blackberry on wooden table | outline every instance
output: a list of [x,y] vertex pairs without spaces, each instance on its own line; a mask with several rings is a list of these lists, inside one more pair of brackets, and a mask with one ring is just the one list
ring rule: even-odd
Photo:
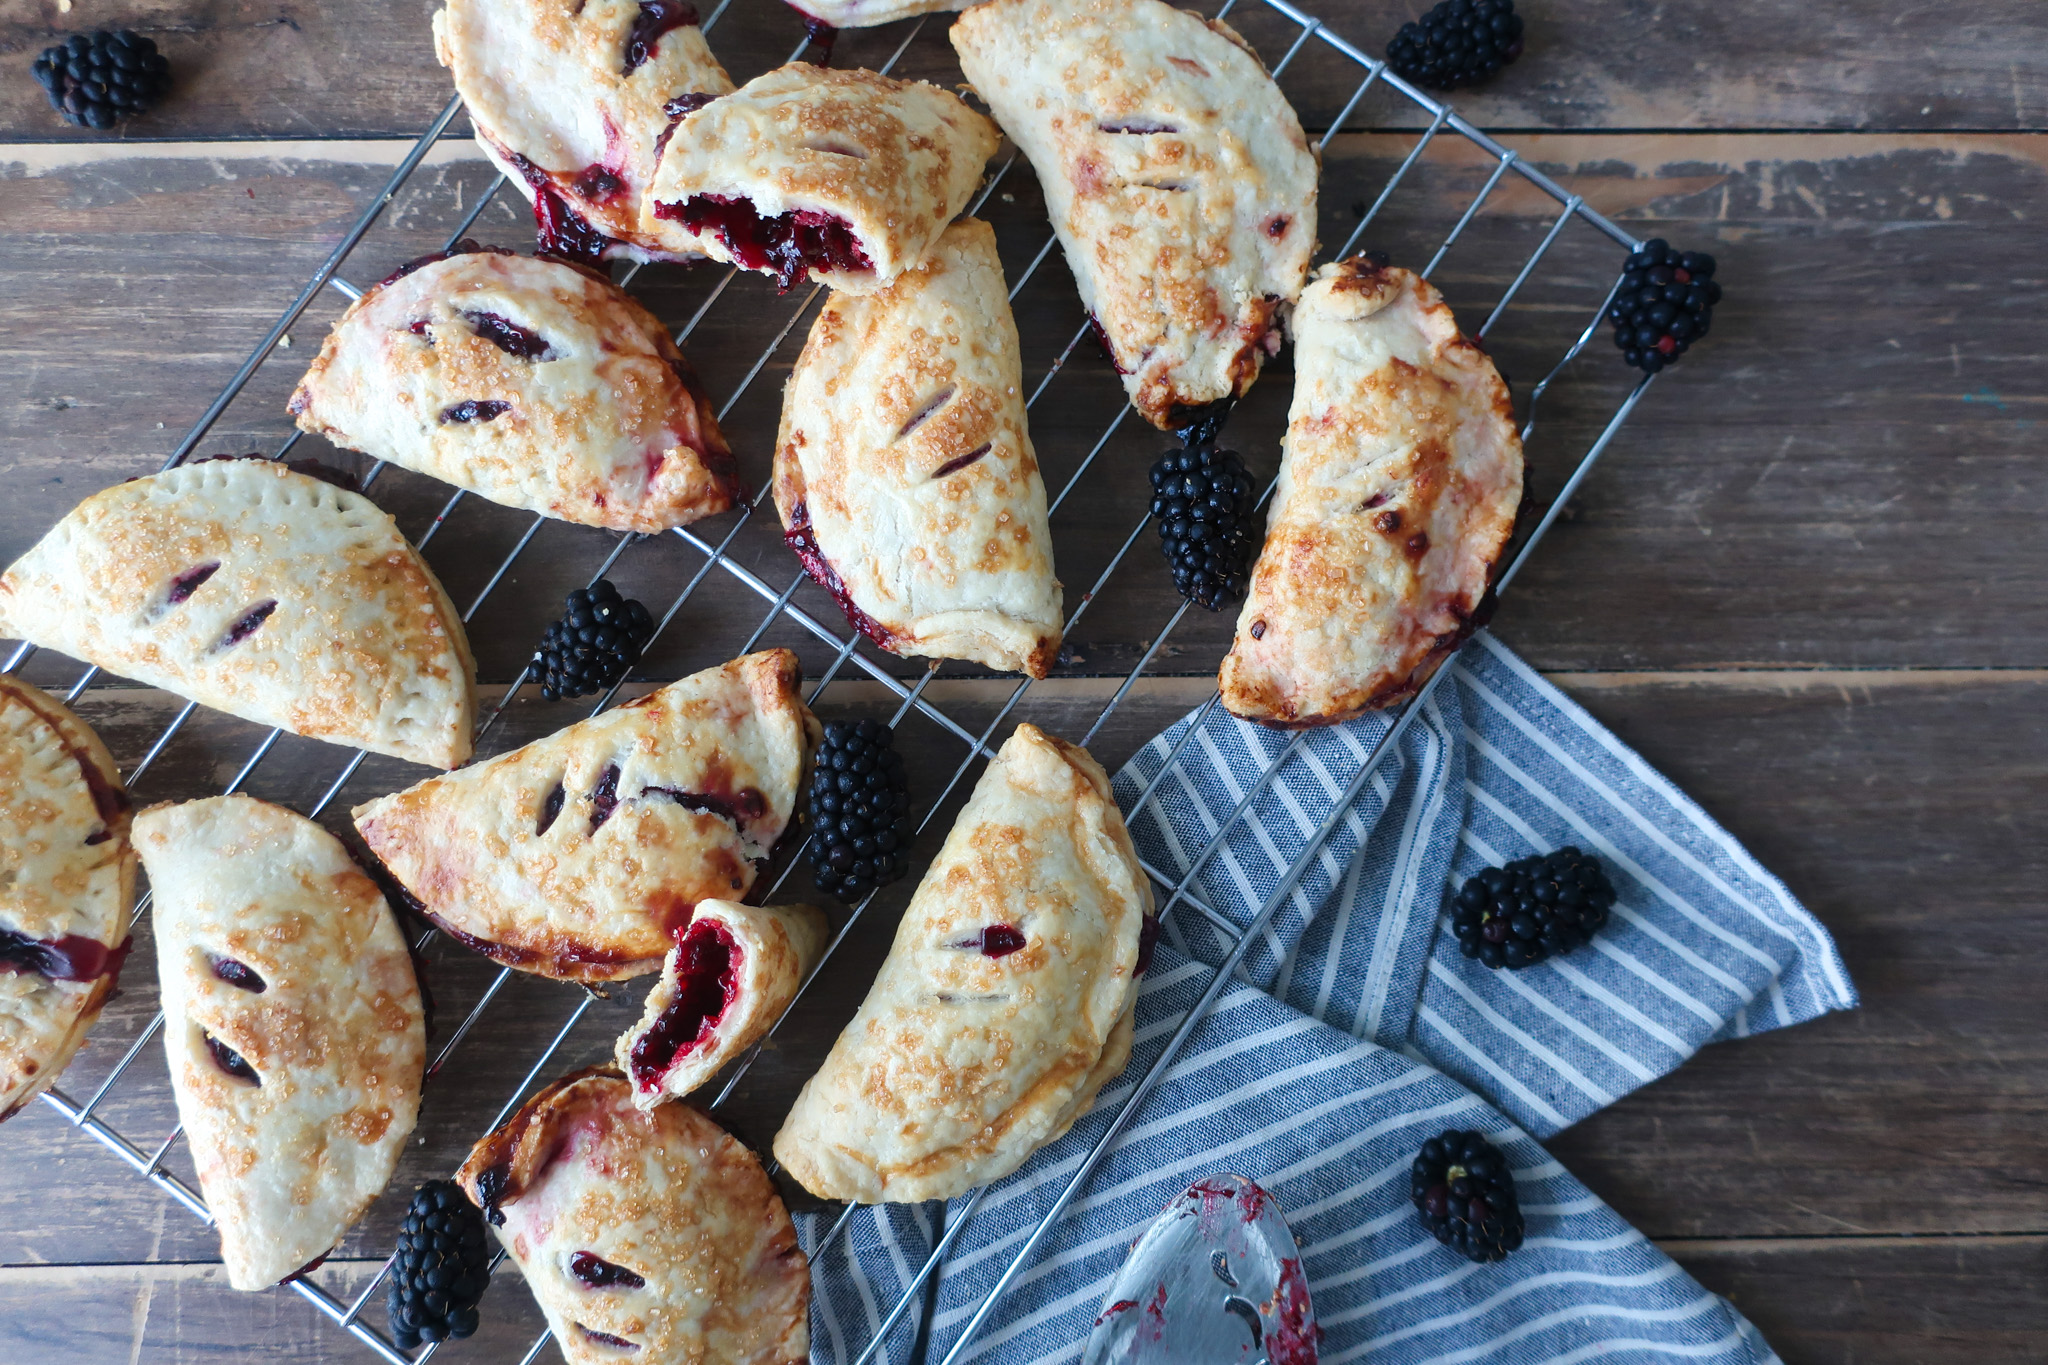
[[1627,259],[1623,279],[1606,313],[1614,328],[1615,341],[1627,364],[1653,375],[1674,362],[1708,332],[1714,307],[1722,297],[1722,286],[1712,278],[1717,264],[1711,255],[1701,252],[1678,252],[1662,239],[1651,239]]
[[436,1180],[423,1185],[415,1195],[403,1221],[386,1297],[391,1333],[400,1350],[412,1351],[422,1343],[471,1336],[479,1325],[478,1303],[488,1284],[490,1259],[482,1215],[454,1181]]
[[894,731],[876,720],[828,723],[811,777],[810,816],[813,827],[808,854],[819,889],[849,903],[874,890],[906,875],[908,848],[912,835],[906,778],[901,754],[893,748]]
[[1208,444],[1168,452],[1153,464],[1150,474],[1153,491],[1151,510],[1176,587],[1183,597],[1207,610],[1216,611],[1246,595],[1251,562],[1257,550],[1254,482],[1237,454]]
[[599,693],[624,679],[652,637],[654,625],[651,615],[640,602],[623,598],[608,580],[600,579],[588,589],[576,589],[567,595],[564,617],[548,626],[531,660],[531,672],[541,681],[543,697],[550,701]]
[[169,89],[168,65],[152,40],[127,30],[100,31],[88,35],[76,34],[38,54],[31,69],[55,110],[73,125],[104,130],[152,108]]
[[1492,968],[1521,969],[1582,946],[1606,923],[1615,899],[1615,891],[1599,861],[1571,845],[1549,854],[1522,858],[1499,868],[1489,868],[1468,879],[1453,900],[1452,923],[1462,954]]
[[1512,1172],[1505,1156],[1478,1132],[1451,1130],[1425,1142],[1411,1166],[1411,1197],[1422,1224],[1439,1241],[1475,1262],[1498,1262],[1523,1244],[1525,1227]]
[[1482,82],[1523,53],[1523,19],[1514,12],[1513,0],[1444,0],[1417,20],[1404,24],[1387,48],[1387,61],[1397,75],[1419,87],[1446,91]]

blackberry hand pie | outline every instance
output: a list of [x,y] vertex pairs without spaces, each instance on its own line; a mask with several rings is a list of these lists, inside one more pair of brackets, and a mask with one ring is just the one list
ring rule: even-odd
[[51,1084],[69,1062],[115,989],[130,942],[135,862],[130,843],[130,808],[111,757],[95,733],[63,704],[26,683],[0,676],[0,1121],[10,1116]]
[[535,205],[540,251],[593,264],[602,259],[690,259],[706,253],[673,229],[658,244],[640,231],[642,204],[664,142],[683,112],[730,92],[734,85],[709,50],[690,0],[447,0],[433,20],[436,56],[452,73],[484,152]]
[[239,794],[149,808],[135,819],[134,837],[152,888],[165,1045],[180,1120],[189,1140],[203,1193],[218,1229],[230,1284],[250,1291],[275,1284],[325,1255],[385,1187],[417,1118],[425,1056],[424,1013],[409,951],[385,898],[333,835],[294,812]]
[[728,446],[694,372],[655,317],[599,273],[554,261],[466,245],[458,254],[417,263],[365,294],[340,317],[289,404],[301,430],[464,488],[498,503],[585,525],[645,533],[670,529],[728,509],[743,494]]
[[484,1213],[532,1291],[569,1365],[801,1365],[808,1357],[809,1269],[788,1213],[756,1156],[699,1111],[683,1103],[636,1109],[629,1085],[610,1069],[592,1069],[565,1076],[528,1099],[506,1123],[475,1145],[456,1180]]
[[1523,492],[1523,454],[1506,387],[1483,350],[1464,337],[1436,289],[1410,272],[1360,257],[1322,267],[1294,314],[1296,384],[1264,543],[1219,681],[1225,706],[1240,717],[1291,729],[1340,723],[1412,695],[1476,628],[1499,558],[1511,537]]
[[1054,575],[1044,487],[1026,428],[1018,340],[990,227],[967,218],[949,227],[926,259],[878,294],[834,297],[823,307],[788,382],[775,463],[775,498],[788,541],[814,580],[834,594],[855,627],[892,653],[968,660],[1044,678],[1062,639],[1061,588]]
[[951,93],[921,81],[899,81],[862,69],[836,70],[798,61],[771,72],[683,117],[663,154],[643,214],[643,228],[651,234],[678,227],[718,259],[773,276],[783,291],[806,277],[846,293],[874,293],[917,264],[970,197],[1000,139],[993,125]]
[[780,649],[753,654],[689,677],[517,750],[359,806],[353,818],[368,847],[437,925],[468,946],[509,966],[546,976],[588,983],[625,979],[657,970],[704,899],[741,899],[789,822],[820,727],[799,697],[797,657]]
[[1232,28],[1157,0],[991,0],[966,12],[950,30],[964,73],[1033,166],[1077,286],[1138,410],[1159,428],[1180,428],[1207,405],[1245,393],[1280,342],[1279,311],[1299,297],[1315,242],[1317,160],[1291,107],[1252,50]]
[[461,621],[430,570],[387,515],[367,498],[266,459],[205,460],[123,483],[88,497],[0,577],[0,634],[22,638],[240,717],[300,734],[444,768],[466,761],[471,753],[474,669]]
[[950,1198],[1015,1170],[1033,1151],[1063,1135],[1128,1059],[1150,890],[1103,771],[1085,751],[1022,724],[986,769],[900,922],[894,944],[863,1004],[799,1096],[773,1147],[776,1158],[805,1188],[824,1198],[870,1203]]

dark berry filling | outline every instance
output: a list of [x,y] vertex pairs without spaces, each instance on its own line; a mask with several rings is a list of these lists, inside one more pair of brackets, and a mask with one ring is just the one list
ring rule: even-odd
[[466,312],[461,315],[471,324],[476,334],[515,358],[530,361],[554,360],[555,354],[547,341],[535,333],[498,314],[486,312]]
[[898,435],[899,439],[906,437],[939,410],[954,397],[958,386],[948,385],[926,401],[921,408],[901,425]]
[[582,1324],[578,1323],[577,1328],[587,1339],[598,1344],[624,1349],[633,1350],[639,1349],[637,1344],[629,1340],[596,1330]]
[[610,168],[600,163],[589,166],[575,176],[570,186],[580,198],[592,203],[603,204],[620,195],[624,188],[624,181]]
[[225,956],[213,957],[211,964],[213,973],[218,979],[246,991],[259,994],[265,992],[268,986],[259,973],[241,961]]
[[947,462],[934,471],[931,477],[935,479],[942,478],[965,469],[982,459],[992,448],[992,443],[987,443],[975,450]]
[[567,791],[559,781],[545,799],[537,823],[536,836],[544,835],[559,816],[564,805]]
[[202,1030],[202,1037],[215,1063],[224,1073],[259,1086],[262,1082],[253,1067],[238,1053],[209,1033]]
[[1022,931],[1010,924],[996,924],[984,928],[979,936],[957,943],[956,947],[978,950],[983,956],[990,958],[1001,958],[1023,949],[1027,944],[1028,940]]
[[266,600],[255,605],[233,624],[221,641],[219,648],[231,647],[251,637],[274,612],[278,604],[275,600]]
[[175,605],[183,603],[221,567],[219,561],[211,561],[184,571],[173,578],[167,596],[168,604]]
[[857,723],[835,722],[828,724],[812,770],[809,815],[814,830],[807,849],[817,886],[848,903],[907,874],[907,855],[912,832],[903,756],[893,748],[894,731],[872,718]]
[[656,215],[681,223],[692,232],[715,231],[742,267],[771,274],[784,292],[812,270],[852,272],[872,271],[873,266],[847,221],[837,215],[811,210],[792,210],[763,219],[751,201],[735,196],[697,195],[679,204],[657,205]]
[[497,400],[481,400],[471,399],[446,408],[439,415],[439,421],[443,424],[461,424],[473,422],[489,422],[511,410],[511,403]]
[[1145,915],[1141,924],[1135,970],[1139,976],[1149,971],[1162,928],[1161,921],[1157,915]]
[[0,929],[0,971],[40,975],[50,980],[84,983],[108,976],[117,977],[132,946],[132,937],[112,949],[97,940],[78,935],[63,935],[50,940],[35,939],[17,931]]
[[804,28],[811,61],[818,66],[829,66],[836,41],[840,30],[828,22],[804,13]]
[[1525,857],[1500,868],[1488,868],[1465,881],[1452,904],[1453,931],[1463,954],[1491,968],[1522,969],[1582,946],[1605,925],[1616,898],[1613,887],[1599,861],[1571,845],[1547,855]]
[[1524,20],[1514,12],[1513,0],[1443,0],[1418,20],[1403,25],[1387,48],[1387,61],[1396,74],[1412,83],[1429,89],[1448,90],[1480,83],[1522,54]]
[[601,774],[591,796],[592,808],[590,831],[593,835],[608,820],[618,804],[617,790],[620,777],[620,767],[615,763],[608,764]]
[[679,1059],[705,1043],[736,995],[741,952],[726,928],[707,920],[691,927],[681,943],[676,970],[676,995],[648,1031],[635,1041],[629,1056],[633,1083],[642,1091],[654,1088]]
[[1525,1227],[1513,1175],[1505,1156],[1477,1132],[1450,1130],[1425,1142],[1411,1166],[1411,1198],[1423,1226],[1439,1241],[1478,1263],[1498,1261],[1522,1245]]
[[387,1310],[394,1337],[401,1350],[410,1352],[422,1343],[467,1338],[479,1327],[478,1303],[488,1285],[491,1258],[481,1214],[453,1181],[439,1180],[425,1184],[412,1199],[402,1224],[387,1291]]
[[892,650],[893,632],[866,613],[853,602],[840,577],[819,549],[808,514],[807,504],[799,502],[792,512],[791,521],[785,532],[785,542],[798,557],[809,576],[835,599],[851,625],[880,648]]
[[1155,120],[1143,119],[1132,119],[1119,122],[1106,122],[1098,124],[1098,131],[1107,134],[1143,135],[1166,134],[1174,133],[1178,131],[1176,126]]
[[752,788],[743,788],[729,798],[706,793],[694,793],[671,788],[649,787],[642,790],[641,796],[661,796],[691,811],[711,814],[728,821],[738,828],[744,827],[748,822],[758,820],[767,812],[767,800],[761,792]]
[[663,112],[671,122],[676,122],[714,101],[719,96],[702,92],[690,92],[673,97],[663,103]]
[[458,256],[469,254],[492,254],[508,256],[518,254],[507,248],[483,245],[472,239],[464,237],[447,250],[428,253],[412,259],[401,265],[382,281],[380,285],[388,285],[428,265]]
[[536,224],[538,254],[596,268],[601,265],[605,252],[617,245],[616,240],[600,231],[568,205],[556,189],[554,176],[537,166],[521,154],[500,150],[535,191],[533,201]]
[[581,1283],[592,1289],[602,1289],[614,1287],[641,1288],[647,1283],[642,1276],[624,1267],[603,1259],[588,1251],[576,1251],[569,1260],[569,1271]]
[[698,25],[699,20],[696,9],[685,0],[641,0],[638,16],[630,28],[625,48],[623,74],[629,75],[656,55],[661,36],[679,27]]
[[1098,318],[1091,313],[1089,317],[1089,326],[1100,347],[1120,376],[1126,375],[1130,373],[1118,358],[1115,350],[1105,329]]
[[476,1178],[476,1192],[478,1203],[486,1221],[493,1226],[503,1226],[505,1221],[500,1204],[509,1186],[511,1173],[509,1164],[499,1164],[486,1168]]

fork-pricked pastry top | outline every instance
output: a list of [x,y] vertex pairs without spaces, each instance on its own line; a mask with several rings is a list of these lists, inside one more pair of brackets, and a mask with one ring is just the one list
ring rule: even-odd
[[517,1264],[570,1365],[801,1365],[808,1357],[809,1268],[787,1211],[756,1157],[698,1109],[673,1102],[642,1112],[617,1072],[597,1067],[561,1078],[528,1099],[508,1121],[474,1147],[457,1177]]
[[765,74],[683,118],[662,157],[642,222],[649,234],[674,223],[699,236],[714,258],[773,275],[784,290],[806,277],[846,293],[872,293],[916,264],[968,200],[1000,139],[994,125],[951,93],[922,81],[900,81],[862,69],[829,69],[798,61]]
[[867,1203],[949,1198],[1015,1170],[1034,1150],[1062,1135],[1128,1059],[1144,923],[1153,910],[1150,890],[1102,769],[1085,751],[1022,724],[986,769],[901,920],[893,946],[865,1000],[798,1098],[773,1147],[789,1174],[819,1196]]
[[704,255],[675,228],[658,245],[640,231],[641,206],[665,138],[682,110],[732,91],[734,84],[709,49],[689,0],[447,0],[432,18],[436,56],[451,73],[470,115],[480,147],[535,204],[545,250],[578,245],[582,256],[685,259]]
[[466,251],[411,267],[367,293],[341,315],[289,404],[301,429],[512,506],[585,525],[645,533],[670,529],[728,509],[743,494],[727,443],[692,369],[654,316],[601,275],[575,266],[467,245]]
[[703,899],[742,897],[788,824],[821,728],[798,696],[799,664],[793,653],[776,648],[693,675],[507,754],[359,806],[352,813],[367,845],[434,922],[466,945],[508,965],[558,979],[596,983],[654,972]]
[[1295,114],[1248,44],[1229,26],[1155,0],[988,0],[957,19],[950,33],[966,76],[1037,171],[1052,221],[1085,304],[1103,333],[1133,403],[1153,425],[1171,429],[1192,420],[1203,405],[1244,394],[1280,341],[1278,311],[1299,296],[1315,243],[1317,162]]
[[311,821],[275,805],[238,794],[149,808],[135,819],[134,836],[152,887],[166,1050],[178,1109],[205,1197],[220,1232],[229,1281],[240,1290],[267,1288],[326,1254],[387,1184],[417,1117],[425,1054],[424,1013],[409,951],[385,898],[335,837]]
[[1414,274],[1360,257],[1322,267],[1295,313],[1295,390],[1266,537],[1219,681],[1226,708],[1243,718],[1294,728],[1337,723],[1408,697],[1475,629],[1500,556],[1510,539],[1523,494],[1523,454],[1508,393],[1486,353],[1463,336],[1437,290]]
[[1055,660],[1061,637],[1061,587],[1054,575],[1044,487],[1026,426],[1018,342],[991,228],[966,218],[950,226],[923,262],[877,295],[832,297],[821,311],[788,381],[775,462],[775,498],[788,541],[816,580],[839,598],[851,621],[878,645],[899,654],[965,659],[1042,678]]
[[461,621],[430,570],[387,514],[365,497],[265,459],[201,461],[108,488],[86,499],[0,576],[0,635],[19,637],[242,718],[446,769],[466,760],[471,752],[474,669]]
[[130,807],[111,756],[92,729],[56,699],[12,677],[0,677],[0,1120],[10,1116],[55,1080],[81,1045],[86,1032],[114,991],[128,947],[136,861],[130,843]]

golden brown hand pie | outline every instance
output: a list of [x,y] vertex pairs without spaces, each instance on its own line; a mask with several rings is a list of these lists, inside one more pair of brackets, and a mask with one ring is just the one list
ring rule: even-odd
[[952,218],[964,208],[1000,138],[994,126],[953,94],[924,82],[894,80],[870,71],[830,69],[799,61],[757,77],[739,90],[686,115],[665,148],[642,220],[650,235],[677,224],[719,259],[774,276],[782,290],[807,277],[846,293],[873,293],[919,262]]
[[689,0],[447,0],[433,18],[436,56],[452,73],[484,152],[535,204],[541,251],[595,264],[598,259],[687,259],[704,255],[674,229],[658,244],[640,231],[642,199],[651,182],[661,145],[682,112],[733,90],[733,83],[711,53]]
[[165,1045],[176,1101],[207,1204],[218,1226],[230,1284],[245,1291],[273,1285],[328,1252],[386,1185],[416,1120],[424,1066],[425,1032],[422,1004],[408,949],[383,895],[330,833],[294,812],[239,794],[147,809],[135,819],[134,835],[153,893]]
[[642,1111],[634,1106],[628,1085],[609,1069],[591,1069],[563,1077],[538,1093],[474,1148],[456,1178],[491,1223],[531,1289],[569,1365],[799,1365],[807,1359],[808,1264],[785,1208],[756,1157],[695,1108],[677,1102]]
[[50,1085],[73,1057],[116,986],[129,947],[135,859],[130,843],[130,808],[113,760],[92,729],[54,698],[11,677],[0,677],[0,1120],[10,1116]]
[[1317,160],[1290,106],[1249,46],[1229,26],[1155,0],[992,0],[967,11],[950,30],[964,73],[1033,166],[1085,306],[1095,318],[1137,409],[1159,428],[1180,427],[1210,403],[1244,394],[1280,341],[1277,312],[1300,295],[1315,242]]
[[19,637],[236,716],[305,735],[447,769],[471,753],[474,669],[460,619],[427,566],[384,512],[363,496],[262,458],[200,461],[103,490],[82,502],[0,577],[0,635]]
[[655,971],[703,899],[744,897],[763,861],[787,827],[820,726],[799,698],[797,657],[780,649],[753,654],[689,677],[504,755],[359,806],[352,813],[365,842],[434,922],[467,946],[518,969],[582,983],[624,979]]
[[602,275],[580,267],[469,246],[460,253],[408,268],[355,301],[337,322],[289,403],[301,429],[509,505],[584,525],[639,532],[664,531],[725,510],[743,495],[729,448],[693,371],[655,317]]
[[893,946],[863,1004],[805,1087],[774,1143],[774,1155],[794,1178],[820,1197],[867,1203],[950,1198],[1013,1171],[1036,1149],[1064,1134],[1129,1058],[1144,923],[1152,912],[1151,892],[1102,770],[1085,751],[1022,724],[986,769],[903,916]]
[[949,227],[925,261],[877,295],[832,297],[821,312],[788,382],[775,464],[775,498],[788,540],[815,581],[838,597],[851,622],[878,645],[898,654],[964,659],[1044,678],[1056,658],[1061,636],[1061,588],[1054,575],[1044,487],[1026,427],[1018,343],[991,228],[967,218]]
[[1523,493],[1523,455],[1507,391],[1486,353],[1463,337],[1437,290],[1412,273],[1358,257],[1321,268],[1295,313],[1295,390],[1267,534],[1219,681],[1225,706],[1238,717],[1294,728],[1338,723],[1412,695],[1470,634],[1513,526]]
[[823,913],[810,906],[757,907],[715,898],[698,903],[689,928],[663,962],[660,976],[648,994],[641,1020],[617,1040],[616,1063],[632,1085],[634,1102],[643,1109],[689,1093],[768,1033],[815,965],[826,939],[827,923]]

